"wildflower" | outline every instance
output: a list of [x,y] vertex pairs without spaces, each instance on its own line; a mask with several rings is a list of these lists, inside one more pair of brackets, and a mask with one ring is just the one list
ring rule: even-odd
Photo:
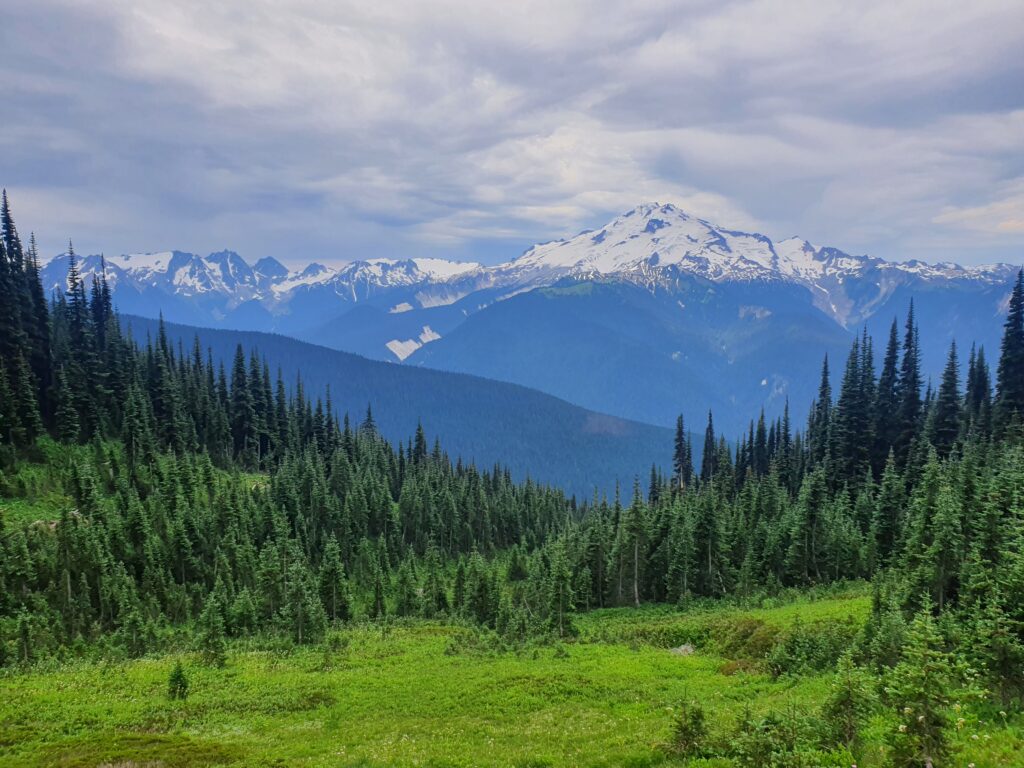
[[904,715],[908,715],[912,713],[912,708],[908,706],[905,706],[903,710]]
[[924,722],[925,717],[923,716],[925,715],[921,715],[917,717],[918,722]]
[[978,734],[972,734],[972,740],[978,740],[979,738]]
[[904,733],[907,731],[907,727],[905,724],[901,724],[898,728],[899,732]]

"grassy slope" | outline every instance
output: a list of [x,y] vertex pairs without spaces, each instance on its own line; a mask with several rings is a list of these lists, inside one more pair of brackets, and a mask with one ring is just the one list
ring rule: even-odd
[[[672,763],[662,752],[673,722],[671,707],[683,700],[697,699],[709,710],[712,729],[728,727],[748,704],[757,712],[816,708],[828,692],[828,676],[773,680],[761,674],[722,674],[724,658],[713,654],[675,655],[659,645],[625,640],[639,632],[667,640],[664,626],[686,626],[685,632],[717,630],[737,621],[758,620],[770,626],[789,627],[798,615],[807,622],[865,615],[867,600],[859,597],[803,603],[753,611],[723,610],[680,614],[661,609],[600,611],[580,618],[583,642],[567,646],[567,656],[549,647],[517,654],[445,653],[457,628],[423,623],[393,628],[385,638],[375,626],[346,629],[347,647],[329,654],[319,647],[284,654],[235,647],[225,670],[205,669],[189,654],[114,664],[79,663],[0,678],[0,764],[7,766],[89,766],[126,764],[172,766],[232,765],[373,766],[398,765],[447,766],[634,766]],[[1014,765],[1021,747],[1017,730],[996,730],[991,741],[979,741],[970,757],[979,766]],[[166,679],[177,657],[186,663],[192,691],[186,703],[166,700]],[[878,765],[868,754],[858,764]]]
[[36,445],[31,461],[20,461],[14,468],[0,469],[0,523],[13,526],[40,521],[50,521],[58,519],[63,509],[71,509],[74,505],[73,500],[61,491],[72,463],[90,450],[87,446],[68,446],[44,439]]
[[568,658],[557,658],[550,648],[522,656],[445,655],[450,628],[421,626],[396,630],[384,641],[376,629],[355,630],[349,651],[325,672],[322,651],[303,651],[284,659],[259,651],[235,655],[225,671],[190,666],[193,693],[184,705],[165,700],[166,679],[174,660],[167,658],[113,666],[91,665],[6,679],[0,762],[8,766],[50,765],[93,766],[105,761],[162,759],[167,765],[237,764],[370,765],[640,765],[655,762],[671,721],[667,708],[687,696],[733,711],[751,697],[763,705],[796,699],[808,703],[824,694],[822,680],[774,684],[759,676],[721,676],[715,657],[680,657],[650,646],[635,651],[624,645],[584,645],[571,647]]

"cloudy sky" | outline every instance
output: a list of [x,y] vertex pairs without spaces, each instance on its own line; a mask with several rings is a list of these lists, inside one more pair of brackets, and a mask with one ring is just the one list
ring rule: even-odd
[[205,253],[229,246],[252,260],[270,254],[290,263],[378,256],[435,255],[495,262],[516,255],[531,243],[576,233],[646,200],[671,201],[713,222],[899,259],[1024,262],[1024,4],[1018,0],[846,2],[574,2],[570,0],[372,0],[365,2],[330,0],[5,0],[0,33],[0,182],[9,189],[21,231],[35,230],[45,253],[56,253],[70,236],[80,251],[113,253],[174,248]]

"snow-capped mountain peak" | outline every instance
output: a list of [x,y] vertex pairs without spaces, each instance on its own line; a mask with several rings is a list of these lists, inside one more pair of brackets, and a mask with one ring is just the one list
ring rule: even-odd
[[[817,307],[846,326],[860,322],[902,285],[916,281],[954,281],[989,284],[1005,279],[1014,269],[1006,265],[966,268],[953,264],[900,263],[849,254],[834,248],[816,246],[796,236],[773,242],[768,236],[719,227],[670,203],[646,202],[620,215],[602,227],[534,246],[515,259],[492,267],[437,258],[386,259],[373,257],[332,268],[316,262],[292,271],[273,258],[263,258],[252,267],[238,254],[225,250],[203,257],[179,251],[129,254],[106,258],[107,280],[125,290],[129,286],[141,295],[153,290],[187,300],[219,301],[222,313],[245,302],[255,301],[272,315],[292,312],[315,293],[325,302],[359,303],[381,295],[390,313],[449,305],[476,291],[497,287],[507,296],[564,279],[620,280],[652,288],[663,285],[668,290],[681,275],[716,282],[790,283],[806,287]],[[66,274],[65,255],[43,270],[50,287],[60,289]],[[80,267],[86,278],[99,272],[100,257],[84,257]],[[851,284],[860,282],[862,290],[851,291]]]
[[689,214],[672,204],[644,203],[616,218],[600,229],[588,231],[570,239],[535,246],[509,264],[508,268],[526,273],[591,274],[610,275],[675,267],[714,280],[741,279],[771,279],[777,276],[777,257],[770,240],[762,235],[738,232],[718,228],[704,220]]

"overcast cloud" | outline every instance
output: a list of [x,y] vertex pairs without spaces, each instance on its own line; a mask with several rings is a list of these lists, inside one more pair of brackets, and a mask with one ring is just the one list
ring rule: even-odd
[[251,260],[270,254],[291,263],[379,256],[434,255],[494,262],[512,257],[531,244],[594,226],[644,200],[670,201],[724,226],[755,229],[776,238],[799,234],[815,242],[896,259],[1024,262],[1024,4],[1020,0],[940,2],[569,2],[256,0],[5,0],[0,27],[0,183],[9,189],[21,231],[34,229],[45,253],[56,253],[70,236],[80,251],[107,253],[174,248],[204,252],[231,247]]

